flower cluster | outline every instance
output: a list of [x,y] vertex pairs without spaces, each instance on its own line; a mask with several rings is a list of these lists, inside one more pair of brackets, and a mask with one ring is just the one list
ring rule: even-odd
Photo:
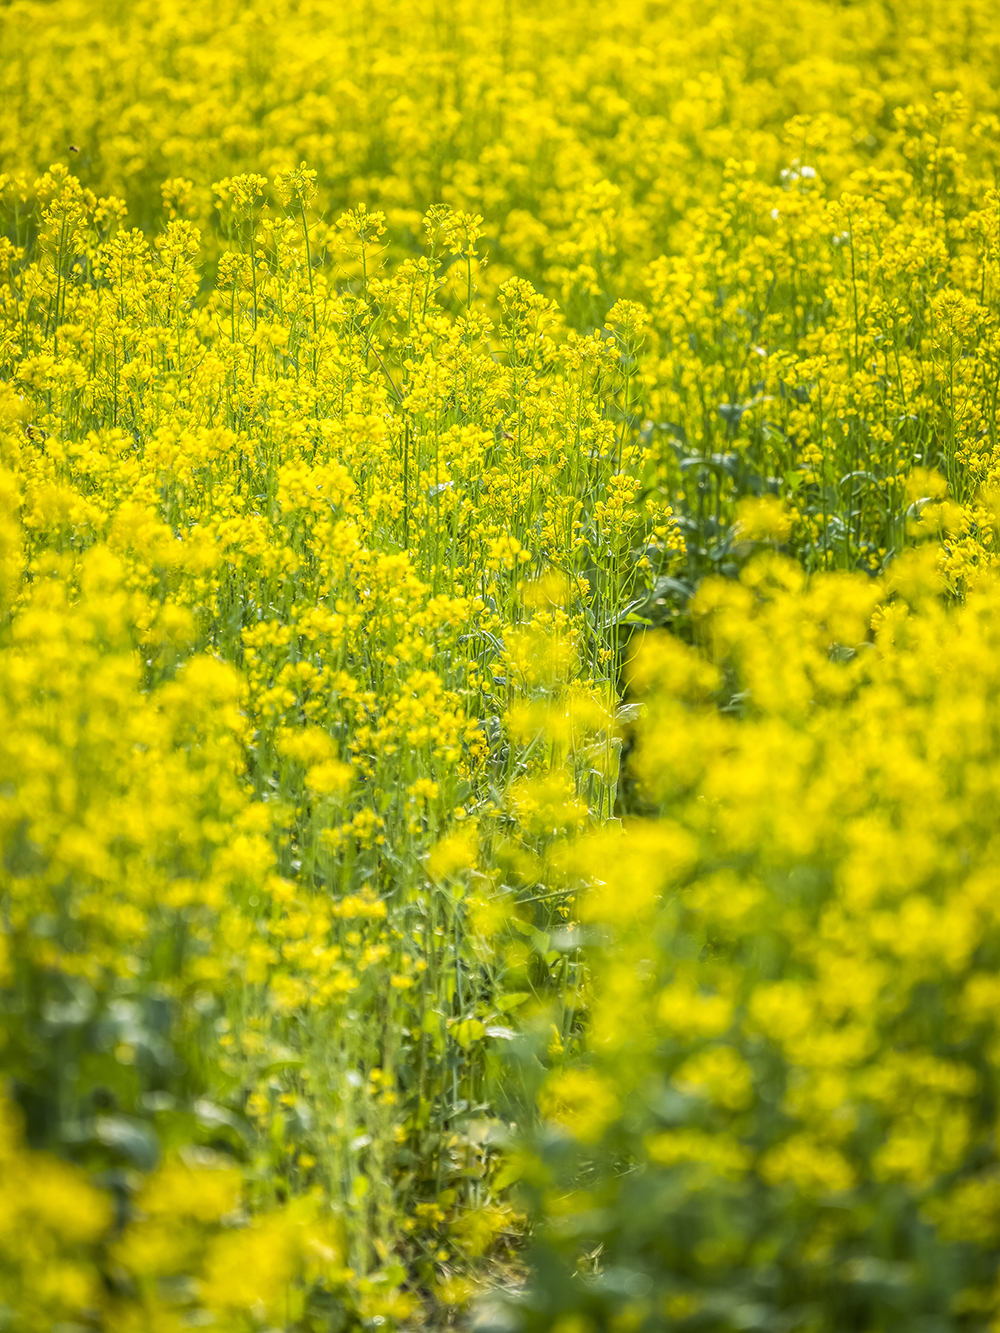
[[[216,285],[199,297],[200,233],[188,220],[168,217],[155,238],[121,226],[122,211],[57,166],[37,181],[37,240],[9,252],[0,430],[5,616],[0,652],[3,711],[3,1005],[12,1019],[2,1061],[35,1149],[60,1150],[117,1183],[120,1216],[136,1224],[94,1260],[153,1317],[169,1292],[182,1313],[229,1308],[190,1257],[203,1249],[196,1236],[147,1239],[139,1177],[183,1148],[227,1153],[242,1169],[248,1233],[286,1199],[319,1197],[339,1236],[337,1280],[279,1265],[306,1313],[313,1288],[340,1307],[400,1318],[418,1299],[402,1279],[452,1292],[453,1263],[475,1264],[511,1211],[490,1195],[494,1155],[481,1135],[507,1027],[507,990],[528,998],[520,972],[500,967],[502,945],[537,927],[531,891],[507,881],[499,848],[548,838],[568,811],[576,828],[604,818],[614,806],[615,613],[642,581],[673,568],[684,547],[668,506],[636,503],[649,452],[612,425],[626,379],[612,338],[568,339],[554,307],[525,282],[509,284],[496,327],[476,300],[475,222],[442,205],[427,214],[428,256],[390,269],[377,251],[382,216],[357,207],[329,228],[310,209],[306,169],[275,182],[281,217],[265,215],[261,175],[229,176],[214,187],[232,244],[218,259]],[[471,286],[454,309],[437,246],[466,261]],[[430,1241],[416,1208],[441,1210],[445,1230]]]
[[[528,1325],[543,1328],[560,1316],[593,1328],[609,1318],[644,1328],[733,1328],[755,1310],[753,1327],[908,1327],[933,1313],[945,1327],[988,1327],[997,1317],[998,1090],[995,788],[1000,739],[997,586],[981,587],[959,608],[944,605],[933,553],[913,552],[895,563],[883,581],[835,572],[806,579],[796,565],[768,553],[747,564],[740,581],[706,580],[694,600],[695,646],[667,637],[647,639],[630,672],[646,710],[636,729],[634,768],[647,819],[576,844],[562,866],[571,883],[589,886],[578,914],[595,941],[586,1044],[555,1058],[537,1099],[549,1135],[522,1167],[545,1221],[537,1244],[542,1265],[602,1251],[598,1274],[537,1287],[528,1303]],[[585,1190],[577,1182],[580,1157],[590,1163]]]

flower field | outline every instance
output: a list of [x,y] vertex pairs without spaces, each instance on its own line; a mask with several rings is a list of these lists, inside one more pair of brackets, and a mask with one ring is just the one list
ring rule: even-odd
[[9,1333],[277,1333],[473,1328],[482,1333],[888,1333],[1000,1329],[1000,10],[995,3],[799,0],[769,11],[747,4],[468,0],[12,1],[0,7],[0,1323]]

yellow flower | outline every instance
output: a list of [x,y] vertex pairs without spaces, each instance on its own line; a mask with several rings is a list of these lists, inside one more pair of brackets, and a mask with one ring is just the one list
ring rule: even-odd
[[592,1070],[580,1068],[568,1068],[548,1076],[539,1098],[539,1109],[545,1118],[561,1126],[583,1142],[596,1142],[619,1113],[620,1103],[613,1086],[608,1079]]

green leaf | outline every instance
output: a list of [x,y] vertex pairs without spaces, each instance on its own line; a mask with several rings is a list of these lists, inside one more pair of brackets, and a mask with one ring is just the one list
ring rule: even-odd
[[465,1019],[456,1024],[450,1029],[451,1034],[462,1049],[467,1050],[473,1042],[482,1038],[485,1034],[485,1028],[482,1022],[477,1019]]
[[501,1191],[509,1187],[521,1179],[524,1173],[524,1162],[518,1158],[513,1158],[504,1162],[493,1181],[494,1190]]

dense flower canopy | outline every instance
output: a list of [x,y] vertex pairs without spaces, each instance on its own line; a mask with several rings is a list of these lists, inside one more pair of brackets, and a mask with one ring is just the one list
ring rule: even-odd
[[999,1318],[995,878],[997,536],[1000,525],[1000,32],[995,5],[798,0],[775,13],[740,4],[264,0],[238,5],[15,0],[0,15],[0,1011],[0,1312],[13,1328],[334,1330],[447,1322],[473,1299],[484,1329],[985,1329]]

